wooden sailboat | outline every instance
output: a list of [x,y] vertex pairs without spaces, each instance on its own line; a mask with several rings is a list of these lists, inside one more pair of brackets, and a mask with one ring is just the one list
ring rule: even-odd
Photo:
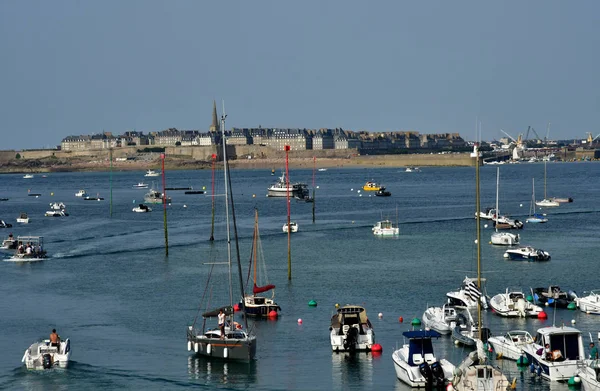
[[[233,303],[232,262],[231,235],[231,226],[233,226],[235,237],[238,275],[241,297],[244,296],[241,272],[241,267],[237,242],[237,232],[235,220],[235,212],[231,188],[231,184],[226,150],[225,123],[225,117],[224,113],[221,118],[221,124],[224,168],[225,204],[225,212],[227,262],[215,262],[211,265],[227,264],[228,268],[228,287],[229,305],[202,313],[203,320],[201,325],[197,324],[198,316],[187,330],[188,351],[192,351],[198,355],[230,360],[250,361],[254,359],[257,345],[256,336],[248,330],[247,324],[243,327],[234,321]],[[205,327],[208,319],[217,317],[220,319],[223,314],[226,320],[221,331],[221,327],[211,329]],[[205,292],[210,291],[206,288]]]
[[535,190],[535,180],[536,179],[532,178],[532,197],[530,205],[530,211],[529,216],[526,220],[527,223],[545,223],[549,220],[547,218],[541,215],[536,213]]
[[540,201],[535,201],[536,205],[544,207],[557,207],[561,204],[560,203],[552,199],[547,198],[547,161],[544,161],[544,199]]
[[[274,300],[275,285],[269,284],[266,278],[266,269],[259,232],[258,219],[258,210],[255,208],[255,221],[253,238],[252,253],[250,265],[253,270],[253,280],[252,293],[245,295],[241,303],[241,307],[247,316],[262,317],[277,317],[278,313],[281,309]],[[258,267],[261,267],[262,275],[267,284],[261,286],[257,285],[258,277]],[[269,291],[273,292],[270,298],[258,295]]]

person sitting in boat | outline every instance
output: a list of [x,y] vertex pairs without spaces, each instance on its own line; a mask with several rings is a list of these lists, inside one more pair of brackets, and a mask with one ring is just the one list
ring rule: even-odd
[[223,339],[224,339],[225,335],[225,330],[224,332],[225,326],[225,315],[222,309],[219,311],[218,318],[218,325],[221,332],[221,334],[220,338]]
[[27,255],[31,255],[32,253],[32,247],[30,243],[27,243],[26,249],[25,252]]
[[22,243],[23,242],[19,242],[18,251],[19,254],[23,254],[24,252],[24,247]]
[[60,336],[56,333],[56,329],[52,329],[52,333],[50,335],[50,342],[51,346],[58,347],[60,346]]
[[544,348],[544,352],[546,360],[552,361],[553,359],[552,352],[550,349],[550,345],[547,343],[546,343]]

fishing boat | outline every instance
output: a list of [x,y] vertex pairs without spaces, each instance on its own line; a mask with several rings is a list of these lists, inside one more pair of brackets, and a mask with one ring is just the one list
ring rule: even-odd
[[58,346],[53,346],[48,339],[33,343],[25,352],[21,361],[25,364],[27,369],[40,370],[50,369],[56,367],[65,368],[68,366],[71,354],[70,340],[68,338],[63,341],[59,339]]
[[535,190],[535,180],[536,179],[532,178],[532,198],[530,204],[530,211],[529,216],[526,220],[527,223],[545,223],[549,220],[546,217],[540,214],[536,213]]
[[495,245],[512,246],[519,244],[520,239],[519,235],[507,232],[499,232],[500,224],[498,220],[499,214],[499,176],[500,178],[499,168],[497,168],[497,189],[496,193],[495,224],[495,232],[491,236],[491,243]]
[[131,186],[134,188],[144,189],[148,188],[148,184],[141,182],[138,183],[138,184]]
[[[151,188],[149,192],[145,194],[144,199],[145,203],[156,204],[161,204],[163,203],[163,199],[164,193],[157,191]],[[167,196],[165,198],[165,202],[168,204],[172,203],[171,202],[171,197]]]
[[7,238],[3,240],[2,245],[0,249],[5,250],[12,250],[16,249],[18,244],[17,239],[12,235],[14,234],[10,233]]
[[443,335],[450,334],[452,330],[456,325],[456,308],[445,303],[442,307],[432,306],[428,307],[424,312],[422,318],[423,324],[427,330],[428,329],[434,330]]
[[23,176],[23,179],[30,179],[34,178],[34,175],[30,174],[27,174]]
[[375,344],[375,334],[371,323],[367,316],[365,308],[357,305],[346,305],[337,309],[336,314],[332,315],[330,326],[330,340],[333,352],[343,352],[370,351],[373,344]]
[[83,198],[88,196],[87,192],[84,190],[82,189],[80,190],[76,193],[75,194],[76,197],[81,197]]
[[0,228],[11,228],[12,226],[12,224],[8,223],[7,224],[4,220],[0,220]]
[[17,236],[17,247],[12,257],[4,260],[6,261],[17,262],[37,262],[47,258],[47,254],[43,246],[43,237],[39,236]]
[[515,288],[509,289],[507,288],[505,292],[493,296],[490,301],[490,306],[497,315],[504,317],[537,317],[539,313],[544,310],[540,307],[527,301],[525,296],[521,289]]
[[[456,306],[465,307],[469,309],[476,309],[479,301],[487,310],[488,305],[487,298],[478,287],[475,280],[466,276],[458,290],[449,292],[447,294],[447,302],[449,305]],[[485,279],[481,277],[480,283],[484,284]]]
[[378,222],[372,227],[372,231],[374,235],[379,236],[395,236],[399,235],[399,228],[397,223],[394,223],[387,219]]
[[523,350],[530,364],[530,371],[547,380],[554,381],[566,381],[577,373],[577,362],[586,356],[585,354],[581,332],[577,329],[573,327],[563,326],[559,327],[553,326],[538,329],[533,343],[524,346]]
[[452,378],[455,366],[445,359],[438,360],[434,354],[432,338],[439,338],[441,334],[432,330],[417,330],[412,331],[403,332],[403,336],[408,339],[408,343],[404,343],[403,347],[393,352],[392,357],[397,378],[411,387],[419,388],[421,387],[429,389],[445,387]]
[[529,332],[521,330],[510,330],[502,336],[493,336],[488,339],[488,343],[492,346],[496,354],[500,357],[517,361],[524,356],[523,350],[525,346],[533,343],[534,339]]
[[145,177],[157,177],[161,175],[161,173],[153,170],[151,170],[150,169],[146,171]]
[[268,190],[267,197],[287,197],[288,191],[290,197],[297,197],[303,199],[309,195],[309,191],[307,185],[304,183],[297,182],[295,183],[288,183],[287,181],[285,172],[282,173],[277,182],[272,185],[266,190]]
[[507,258],[511,260],[524,261],[548,261],[552,258],[548,252],[541,249],[536,249],[530,246],[525,246],[514,249],[508,249],[504,254],[504,258]]
[[380,190],[382,186],[377,183],[372,181],[367,181],[363,187],[364,192],[365,191],[378,191]]
[[600,314],[600,289],[592,290],[585,296],[580,297],[575,300],[580,311],[584,312],[588,314]]
[[[255,222],[251,257],[250,264],[253,270],[253,279],[252,294],[246,294],[240,304],[244,312],[247,316],[260,317],[276,317],[281,309],[274,300],[275,290],[275,285],[269,284],[266,275],[266,268],[259,231],[258,222],[258,210],[255,208]],[[257,285],[258,277],[258,268],[261,267],[261,276],[264,280],[265,284],[261,286]],[[271,297],[265,297],[258,294],[272,291]]]
[[[213,267],[219,264],[226,263],[228,272],[227,283],[229,306],[221,307],[222,315],[217,311],[207,311],[202,314],[202,319],[199,323],[197,314],[192,325],[187,327],[187,351],[192,351],[197,355],[228,360],[252,361],[256,355],[257,337],[248,330],[246,317],[244,317],[245,328],[234,321],[233,302],[234,293],[233,289],[231,225],[233,227],[236,246],[237,270],[239,279],[240,299],[244,297],[241,266],[237,234],[236,222],[234,212],[233,193],[229,179],[229,170],[225,132],[225,113],[221,118],[221,127],[222,137],[224,182],[225,190],[223,199],[225,204],[226,240],[222,242],[226,247],[227,258],[226,262],[214,260]],[[222,316],[225,322],[222,329],[212,329],[205,327],[208,319]],[[210,299],[206,296],[211,280],[209,277],[202,302],[206,302]],[[212,280],[218,279],[215,276]]]
[[66,206],[64,203],[60,202],[49,203],[50,207],[50,210],[45,212],[45,216],[48,217],[65,217],[69,215],[66,210]]
[[288,231],[294,233],[298,232],[298,224],[295,222],[290,222],[289,227],[287,222],[283,225],[282,230],[284,233],[288,233]]
[[144,213],[151,212],[152,210],[151,208],[143,204],[139,204],[138,206],[133,208],[132,211],[138,213]]
[[536,201],[536,205],[543,207],[556,207],[560,206],[560,203],[554,200],[547,197],[547,161],[544,161],[544,199],[540,201]]
[[16,219],[17,223],[22,223],[26,224],[29,223],[29,218],[26,212],[21,212],[18,218]]
[[551,305],[557,308],[568,308],[569,304],[576,303],[577,299],[577,294],[573,291],[563,291],[559,286],[555,285],[551,285],[548,287],[539,287],[533,289],[533,294],[534,300],[540,303],[547,305]]

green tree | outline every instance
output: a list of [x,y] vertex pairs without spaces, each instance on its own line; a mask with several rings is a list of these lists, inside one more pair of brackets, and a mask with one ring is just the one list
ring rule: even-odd
[[21,159],[21,157],[20,153],[17,153],[15,157],[17,159]]

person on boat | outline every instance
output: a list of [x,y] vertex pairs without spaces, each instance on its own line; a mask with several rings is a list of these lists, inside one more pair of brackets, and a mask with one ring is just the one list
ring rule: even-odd
[[598,350],[593,342],[591,342],[589,346],[590,348],[590,357],[588,357],[592,360],[596,360],[599,358],[598,354]]
[[56,333],[56,329],[53,329],[51,334],[50,335],[50,340],[51,346],[59,347],[60,343],[60,336]]
[[546,360],[550,360],[550,362],[553,358],[552,353],[550,349],[550,345],[547,343],[546,343],[544,348],[544,352]]
[[221,334],[220,338],[223,339],[224,339],[225,335],[225,315],[222,309],[219,311],[218,318],[218,325],[221,332]]

